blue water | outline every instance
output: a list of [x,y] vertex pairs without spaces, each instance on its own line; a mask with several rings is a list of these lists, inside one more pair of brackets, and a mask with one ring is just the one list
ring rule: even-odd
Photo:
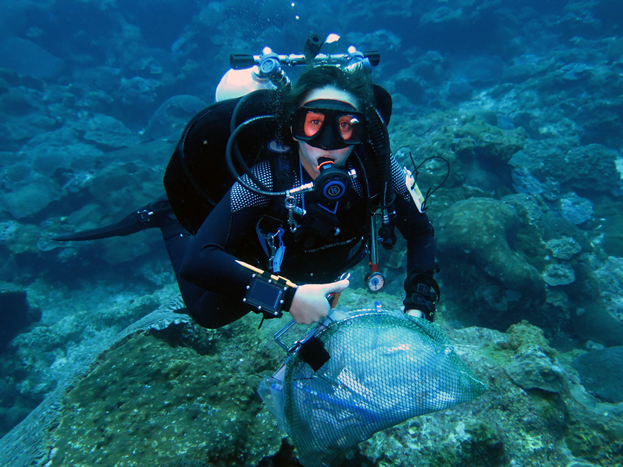
[[[151,310],[137,309],[123,317],[111,311],[104,321],[94,320],[92,312],[71,318],[95,304],[108,311],[118,302],[154,293],[174,281],[160,237],[153,232],[102,244],[59,245],[49,240],[53,234],[95,227],[119,218],[162,194],[162,175],[182,127],[200,108],[213,102],[217,83],[229,68],[230,53],[259,54],[265,45],[282,54],[299,53],[309,33],[341,35],[338,52],[350,45],[381,52],[381,63],[373,72],[374,81],[394,95],[394,111],[390,131],[393,150],[407,166],[410,151],[418,163],[428,155],[441,155],[452,162],[451,177],[428,205],[432,224],[454,225],[447,212],[456,201],[490,198],[515,210],[517,221],[492,220],[503,236],[501,253],[496,257],[476,251],[447,230],[438,229],[442,316],[455,327],[475,325],[501,330],[524,319],[542,328],[551,345],[562,351],[623,346],[623,236],[623,154],[623,80],[623,3],[611,0],[578,2],[537,0],[360,1],[144,0],[0,0],[0,313],[2,364],[0,368],[0,436],[13,429],[54,387],[60,375],[71,373],[93,342],[118,331]],[[396,253],[383,255],[391,293],[400,294],[404,266]],[[481,246],[490,228],[479,229],[482,214],[474,203],[466,204],[464,225]],[[422,170],[419,183],[424,192],[444,179],[444,165],[432,162]],[[511,258],[532,275],[513,284],[506,269]],[[13,299],[25,291],[28,302]]]

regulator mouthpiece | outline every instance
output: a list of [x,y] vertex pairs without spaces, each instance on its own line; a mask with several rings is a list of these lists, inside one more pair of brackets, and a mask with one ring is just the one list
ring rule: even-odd
[[314,183],[314,191],[316,195],[330,202],[338,201],[350,192],[352,188],[352,181],[350,175],[344,170],[336,167],[335,162],[329,159],[321,160],[319,167],[320,175],[316,179]]

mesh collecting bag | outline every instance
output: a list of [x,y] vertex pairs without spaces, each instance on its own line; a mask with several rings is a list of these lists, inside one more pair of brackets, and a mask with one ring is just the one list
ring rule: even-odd
[[437,326],[423,319],[409,317],[402,312],[360,310],[346,314],[341,320],[317,328],[314,335],[322,341],[331,358],[316,372],[296,353],[290,356],[279,371],[261,383],[259,393],[278,420],[280,428],[289,435],[298,451],[300,462],[306,467],[330,466],[337,458],[377,432],[416,416],[441,410],[476,398],[485,392],[485,386],[459,358],[445,336]]

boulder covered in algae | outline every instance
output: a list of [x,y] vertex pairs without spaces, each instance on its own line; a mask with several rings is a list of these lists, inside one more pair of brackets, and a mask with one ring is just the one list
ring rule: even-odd
[[[255,390],[259,383],[260,359],[251,359],[243,353],[234,356],[234,349],[220,350],[217,342],[201,350],[183,345],[171,345],[156,333],[136,336],[108,353],[104,362],[68,394],[64,403],[66,412],[74,415],[63,419],[54,434],[56,450],[52,465],[147,465],[144,460],[151,459],[154,465],[182,457],[204,461],[214,466],[254,465],[280,445],[281,438],[269,414],[264,411]],[[253,433],[263,433],[263,438],[255,437]]]
[[129,327],[112,340],[102,353],[85,357],[84,367],[68,378],[35,410],[0,441],[0,465],[86,466],[97,465],[117,466],[174,465],[255,466],[265,457],[279,450],[282,437],[271,414],[265,410],[256,390],[266,371],[275,371],[286,354],[271,341],[260,337],[266,332],[270,335],[282,323],[274,322],[259,331],[253,315],[222,330],[207,330],[195,325],[188,316],[159,309]]
[[[545,300],[545,283],[540,273],[515,247],[517,236],[521,226],[521,221],[515,210],[504,202],[488,198],[472,198],[455,203],[440,216],[436,223],[436,235],[439,259],[443,273],[448,280],[444,280],[444,289],[451,296],[454,288],[456,296],[461,294],[463,302],[471,300],[482,308],[497,307],[498,314],[509,311],[513,302],[529,307],[542,304]],[[497,327],[504,330],[511,322],[503,321]],[[491,321],[481,322],[477,324],[497,325]]]

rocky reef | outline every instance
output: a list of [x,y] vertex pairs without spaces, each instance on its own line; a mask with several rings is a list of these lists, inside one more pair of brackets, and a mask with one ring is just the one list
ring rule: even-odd
[[[259,331],[254,325],[258,318],[252,314],[222,330],[208,330],[198,327],[176,306],[163,306],[110,339],[105,350],[95,353],[15,430],[0,441],[0,458],[4,465],[85,465],[168,465],[257,466],[299,465],[286,437],[256,392],[260,379],[278,368],[287,355],[268,336],[284,323],[275,320]],[[488,386],[488,391],[478,399],[441,412],[420,416],[377,434],[346,455],[342,465],[446,466],[465,465],[505,466],[510,465],[615,465],[623,461],[623,412],[616,401],[592,390],[585,370],[576,364],[592,354],[575,350],[563,353],[552,348],[540,329],[525,322],[511,326],[506,333],[475,327],[455,330],[442,320],[439,324],[453,343],[454,350]],[[342,297],[346,309],[373,298],[350,291]],[[599,422],[607,413],[609,424]]]
[[[339,2],[256,2],[52,0],[0,3],[0,379],[0,451],[5,465],[132,465],[132,461],[157,465],[296,465],[295,455],[253,390],[262,372],[276,369],[283,356],[268,338],[276,323],[256,331],[253,316],[222,331],[206,332],[177,315],[177,323],[124,331],[178,294],[159,233],[152,231],[96,242],[54,243],[52,236],[108,224],[161,196],[163,171],[185,123],[212,100],[231,53],[259,53],[267,44],[280,53],[300,52],[308,33],[334,31],[361,50],[380,50],[382,59],[372,78],[392,94],[394,109],[389,128],[392,150],[401,164],[416,170],[436,234],[441,285],[440,324],[466,360],[491,389],[475,403],[415,419],[378,434],[348,455],[344,465],[493,465],[612,466],[621,464],[620,373],[619,347],[623,344],[623,132],[621,4],[612,0],[502,2],[490,0]],[[404,241],[381,253],[388,286],[376,299],[400,308],[406,262]],[[352,290],[344,295],[349,307],[367,306],[372,298],[361,292],[366,266],[353,270]]]
[[[452,289],[460,287],[459,282],[465,287],[469,287],[469,274],[474,271],[487,276],[488,286],[486,290],[473,290],[469,297],[469,306],[465,301],[460,311],[481,323],[487,322],[491,325],[499,324],[504,330],[509,319],[503,319],[500,315],[505,312],[516,315],[518,310],[513,306],[513,302],[521,302],[521,310],[542,306],[546,299],[545,282],[539,271],[526,261],[525,257],[513,250],[511,246],[517,244],[517,236],[521,223],[519,216],[512,208],[501,201],[488,198],[472,198],[462,201],[456,202],[437,219],[437,243],[440,260],[446,282],[453,284]],[[497,311],[496,317],[499,323],[489,317],[493,310]],[[498,290],[494,291],[495,284],[499,284]],[[510,321],[517,320],[514,316]]]

